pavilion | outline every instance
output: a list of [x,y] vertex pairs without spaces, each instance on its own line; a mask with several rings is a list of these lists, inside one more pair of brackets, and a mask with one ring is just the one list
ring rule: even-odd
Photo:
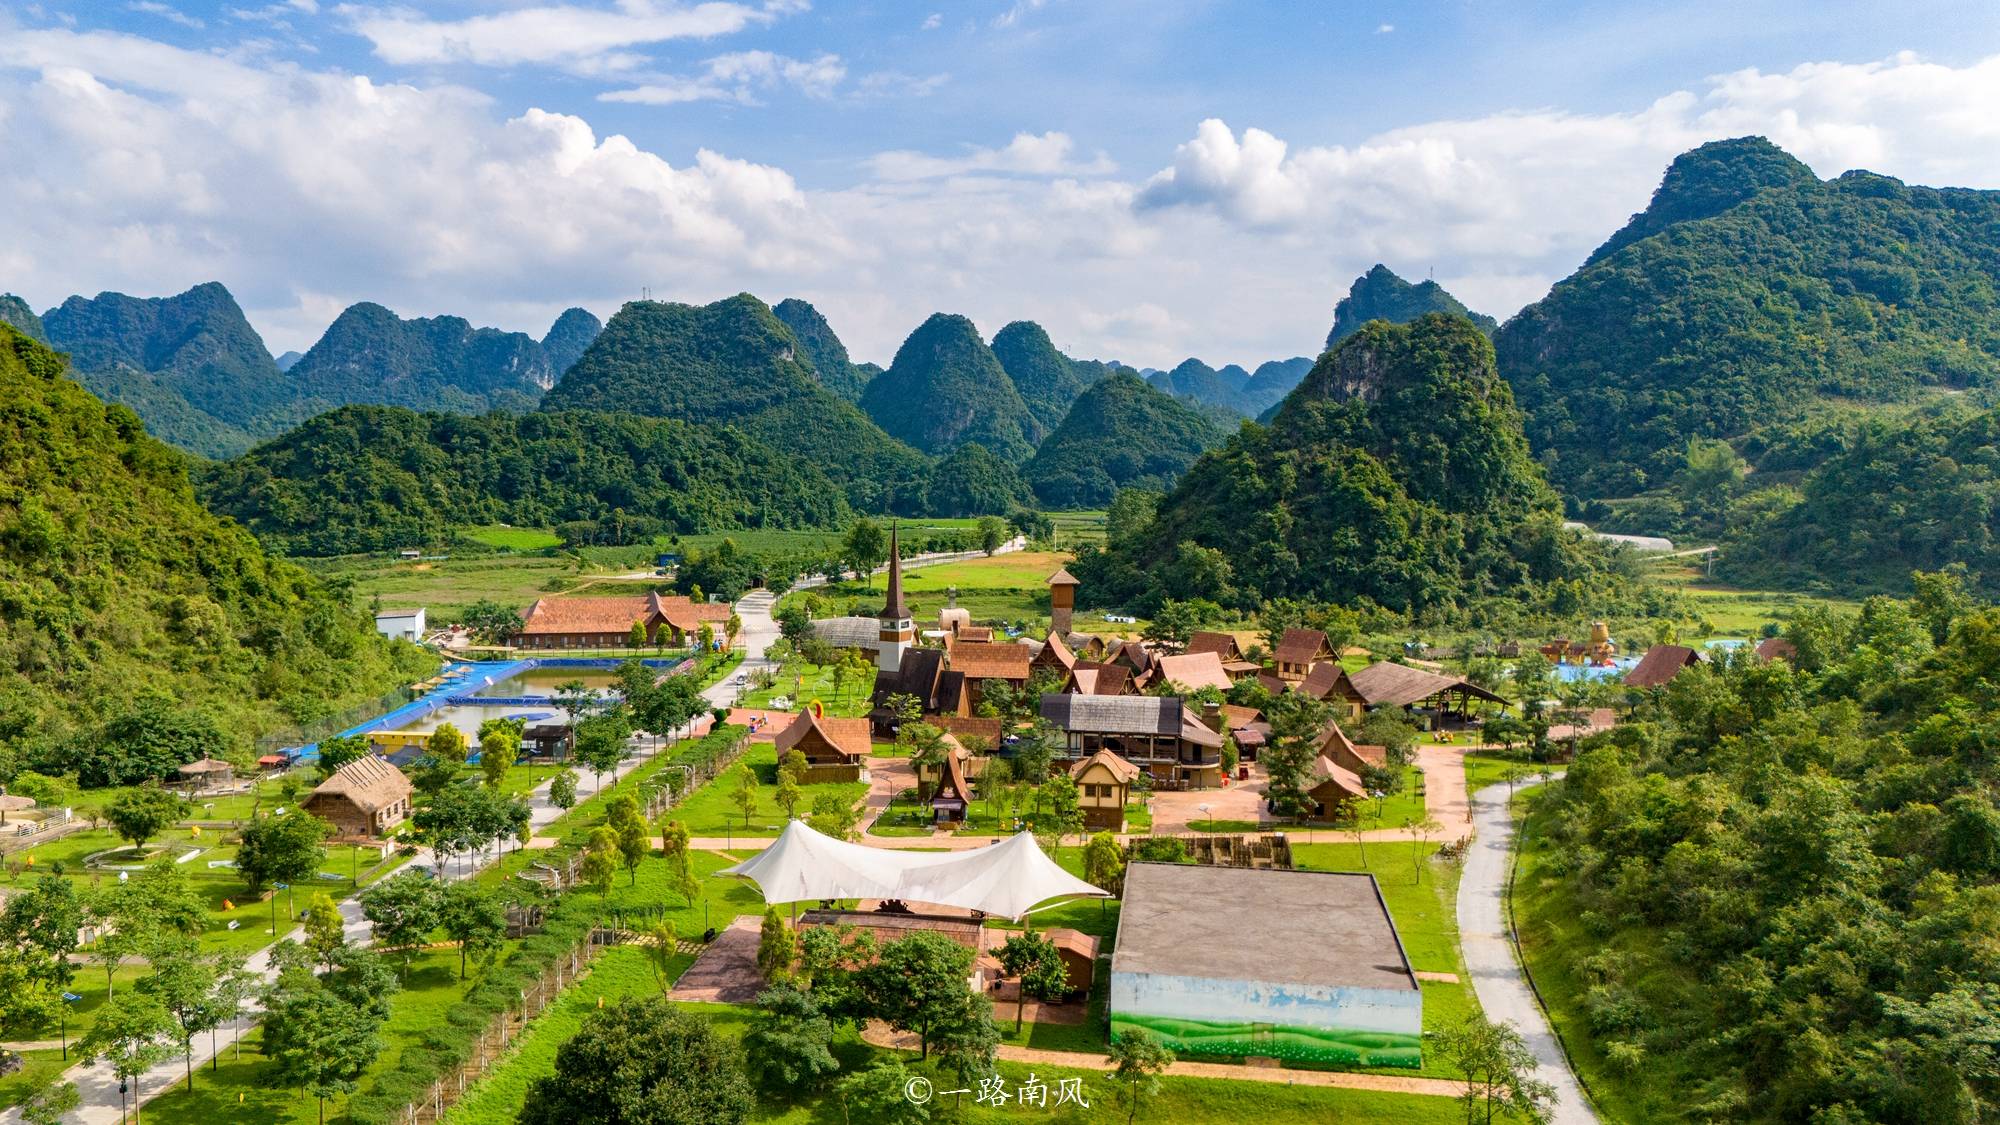
[[950,852],[916,852],[869,847],[838,840],[814,830],[801,820],[792,820],[773,845],[745,861],[719,872],[755,883],[768,904],[855,899],[940,905],[1018,921],[1028,914],[1082,897],[1109,898],[1111,894],[1069,874],[1042,852],[1031,833],[1022,832],[988,847]]

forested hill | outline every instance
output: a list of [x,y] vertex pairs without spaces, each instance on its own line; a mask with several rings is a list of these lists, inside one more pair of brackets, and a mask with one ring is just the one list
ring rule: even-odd
[[1155,373],[1147,379],[1151,385],[1167,394],[1222,408],[1242,414],[1242,393],[1251,376],[1240,366],[1232,363],[1218,370],[1191,356],[1170,370]]
[[1990,1062],[2000,1027],[2000,773],[1994,754],[1993,688],[2000,678],[2000,611],[1971,599],[1946,575],[1926,575],[1911,602],[1871,599],[1852,615],[1801,607],[1786,627],[1797,661],[1758,661],[1746,653],[1678,675],[1630,720],[1592,741],[1544,795],[1531,796],[1533,851],[1513,892],[1529,961],[1607,1120],[1691,1125],[1698,1122],[1977,1125],[2000,1117],[2000,1089]]
[[8,324],[37,342],[47,344],[47,336],[40,319],[24,299],[10,293],[0,294],[0,323]]
[[1704,145],[1675,161],[1650,205],[1583,267],[1504,325],[1494,338],[1500,364],[1528,415],[1529,435],[1559,484],[1582,498],[1628,496],[1660,482],[1682,464],[1691,437],[1740,440],[1760,426],[1791,421],[1830,399],[1863,402],[1908,399],[1927,389],[1994,384],[2000,365],[2000,192],[1914,187],[1871,173],[1852,172],[1825,183],[1761,137]]
[[1431,314],[1402,327],[1375,320],[1325,355],[1279,408],[1270,427],[1250,424],[1195,463],[1160,504],[1149,528],[1104,552],[1085,552],[1071,568],[1095,601],[1140,606],[1167,597],[1251,607],[1266,599],[1292,596],[1351,605],[1364,598],[1398,610],[1422,610],[1499,594],[1529,605],[1556,580],[1592,577],[1592,567],[1573,534],[1560,529],[1557,499],[1530,457],[1510,390],[1495,370],[1490,341],[1467,319]]
[[743,294],[705,306],[639,301],[621,307],[587,351],[544,398],[544,409],[622,412],[679,419],[699,425],[732,423],[771,446],[819,467],[844,488],[849,502],[861,511],[889,511],[894,496],[920,485],[929,465],[921,454],[888,436],[855,407],[820,385],[789,329],[757,297]]
[[969,318],[936,312],[904,340],[888,370],[871,380],[861,399],[861,408],[890,434],[926,452],[939,455],[974,441],[1002,459],[1018,465],[1031,455],[1043,432],[1007,373]]
[[1169,371],[1156,372],[1147,379],[1151,386],[1195,406],[1213,424],[1228,430],[1242,417],[1258,417],[1272,411],[1312,367],[1313,361],[1305,356],[1264,362],[1252,373],[1233,363],[1217,369],[1191,357]]
[[211,281],[172,297],[142,298],[107,292],[92,298],[73,296],[41,318],[49,345],[68,354],[74,376],[96,395],[132,406],[162,440],[208,455],[223,455],[244,449],[257,437],[276,432],[297,417],[283,375],[227,288]]
[[544,528],[586,522],[600,528],[564,528],[580,541],[642,542],[659,533],[690,533],[750,527],[838,527],[850,515],[838,489],[804,457],[786,457],[733,427],[623,414],[568,412],[469,416],[350,405],[320,416],[240,458],[205,469],[200,489],[215,511],[234,517],[274,548],[301,555],[328,555],[448,543],[454,527],[500,522]]
[[1413,285],[1379,262],[1351,285],[1349,291],[1336,305],[1333,324],[1326,339],[1326,348],[1334,347],[1369,320],[1382,319],[1395,323],[1406,323],[1428,313],[1441,313],[1466,317],[1489,335],[1498,327],[1493,318],[1472,312],[1461,302],[1432,279]]
[[1118,488],[1133,487],[1163,491],[1169,488],[1201,452],[1221,443],[1226,433],[1182,402],[1153,388],[1128,369],[1107,375],[1075,400],[1061,425],[1047,438],[1022,473],[1045,507],[1053,508],[1099,508],[1108,505]]
[[2000,411],[1957,410],[1916,420],[1873,420],[1857,426],[1845,448],[1830,454],[1803,482],[1801,494],[1791,506],[1776,506],[1768,519],[1744,521],[1725,544],[1719,562],[1722,574],[1732,580],[1779,588],[1850,594],[1906,590],[1911,572],[1961,566],[1986,595],[2000,595]]
[[584,352],[602,330],[603,324],[593,313],[578,307],[571,307],[561,313],[541,340],[540,344],[555,378],[559,378]]
[[148,437],[131,409],[104,403],[67,378],[59,355],[0,325],[0,771],[32,766],[53,773],[78,770],[86,784],[154,777],[205,751],[247,759],[252,736],[376,696],[433,670],[435,660],[414,647],[377,637],[367,614],[290,564],[268,558],[247,532],[209,513],[197,501],[183,470],[183,456]]
[[992,339],[991,348],[1044,435],[1057,430],[1078,396],[1110,370],[1105,364],[1076,361],[1058,351],[1044,328],[1032,321],[1015,321],[1003,327]]
[[524,333],[475,327],[459,316],[405,319],[379,304],[364,302],[346,308],[321,337],[285,375],[298,397],[315,412],[350,403],[376,403],[465,412],[532,409],[559,374],[539,341]]
[[772,308],[773,313],[790,328],[821,385],[849,403],[858,403],[864,389],[872,374],[856,366],[852,361],[846,348],[823,315],[812,304],[797,298],[787,298]]

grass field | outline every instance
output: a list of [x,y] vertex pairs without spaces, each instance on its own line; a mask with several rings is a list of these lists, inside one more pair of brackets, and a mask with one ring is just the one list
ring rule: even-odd
[[503,524],[461,528],[459,533],[466,538],[496,549],[523,552],[543,550],[560,546],[561,537],[545,529],[519,528]]
[[[1017,552],[909,570],[903,576],[905,598],[920,628],[936,621],[938,612],[947,605],[946,589],[956,587],[958,606],[967,610],[975,621],[1030,624],[1046,619],[1050,609],[1046,579],[1069,560],[1067,555],[1042,552]],[[854,608],[870,616],[880,608],[882,584],[880,577],[869,583],[845,582],[808,592],[830,605],[826,613],[845,613]],[[787,600],[807,595],[802,592],[787,595]]]
[[[754,742],[738,762],[701,787],[674,809],[673,815],[696,837],[774,837],[784,830],[785,812],[776,804],[777,760],[775,746],[768,742]],[[868,787],[865,782],[827,783],[803,785],[799,815],[808,814],[815,798],[824,793],[837,794],[856,804],[865,797]],[[742,809],[731,799],[740,778],[746,771],[757,779],[756,801],[747,819]]]

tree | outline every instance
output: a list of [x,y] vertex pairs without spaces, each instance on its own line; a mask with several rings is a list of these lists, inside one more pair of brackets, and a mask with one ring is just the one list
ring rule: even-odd
[[736,781],[729,795],[729,799],[741,810],[745,818],[746,829],[750,824],[752,815],[755,809],[758,786],[755,775],[747,766],[737,771]]
[[795,818],[798,807],[804,796],[803,790],[792,773],[781,771],[774,794],[775,800],[788,821]]
[[1162,643],[1178,651],[1185,648],[1193,632],[1202,625],[1201,616],[1190,602],[1167,599],[1161,603],[1141,633],[1145,640]]
[[750,1080],[765,1093],[794,1098],[812,1091],[838,1070],[838,1062],[831,1053],[832,1023],[817,1005],[812,994],[789,982],[774,985],[758,997],[759,1018],[743,1039]]
[[1125,867],[1123,852],[1115,837],[1108,830],[1092,834],[1085,848],[1083,860],[1085,881],[1110,892],[1115,898],[1121,894]]
[[502,642],[520,630],[522,623],[519,615],[513,608],[492,600],[480,600],[461,615],[459,623],[465,626],[477,639],[489,644]]
[[12,1032],[9,1038],[26,1038],[27,1029],[38,1026],[59,1015],[59,989],[50,983],[53,973],[48,965],[49,955],[32,947],[0,946],[0,1032]]
[[674,961],[679,952],[678,932],[671,919],[660,917],[641,929],[638,936],[638,943],[644,951],[660,992],[664,997],[674,985]]
[[565,811],[575,806],[577,798],[577,780],[574,771],[565,768],[556,773],[550,784],[549,800],[554,806]]
[[1049,775],[1053,760],[1065,738],[1049,721],[1038,719],[1030,730],[1021,734],[1015,744],[1014,771],[1020,780],[1039,786]]
[[742,1068],[740,1048],[716,1033],[707,1019],[674,1006],[659,997],[621,1002],[589,1013],[577,1035],[557,1049],[553,1073],[532,1082],[518,1121],[524,1125],[740,1125],[754,1108],[754,1095]]
[[628,871],[632,884],[636,885],[636,870],[651,851],[651,836],[647,825],[634,798],[628,794],[618,794],[607,805],[607,824],[617,835],[622,863]]
[[796,649],[803,651],[803,647],[815,634],[811,614],[802,602],[794,600],[780,606],[774,615],[781,636]]
[[598,693],[582,680],[570,680],[556,686],[552,697],[558,708],[564,711],[568,718],[568,725],[573,728],[577,727],[583,715],[595,710],[603,702]]
[[327,1097],[350,1091],[381,1050],[379,1030],[387,1015],[386,997],[369,997],[330,977],[322,981],[301,965],[291,965],[281,971],[264,996],[263,1049],[273,1062],[277,1078],[284,1084],[300,1088],[316,1097],[322,1125]]
[[134,849],[141,848],[154,836],[179,821],[184,814],[185,803],[176,793],[150,786],[141,786],[122,793],[105,808],[104,815],[121,837],[129,841]]
[[896,736],[896,742],[906,753],[918,779],[918,800],[920,804],[927,799],[926,771],[935,771],[942,777],[945,758],[951,751],[945,732],[930,723],[920,721],[901,725]]
[[648,642],[646,627],[643,620],[635,620],[630,628],[627,639],[627,646],[635,649],[644,647]]
[[20,1105],[20,1116],[25,1125],[60,1125],[65,1117],[81,1106],[81,1096],[76,1084],[59,1080],[60,1076],[52,1074],[43,1080]]
[[1069,990],[1068,973],[1057,947],[1045,936],[1030,931],[1010,936],[996,953],[1005,974],[1015,978],[1017,983],[1017,1008],[1015,1034],[1019,1034],[1023,1021],[1025,1000],[1031,996],[1039,1001],[1055,1000]]
[[1426,858],[1428,841],[1433,835],[1442,829],[1442,825],[1433,817],[1427,814],[1420,818],[1412,818],[1405,823],[1404,827],[1407,834],[1411,837],[1413,845],[1413,863],[1415,867],[1417,881],[1421,882],[1423,860]]
[[374,925],[374,940],[377,948],[402,949],[402,970],[407,971],[414,950],[420,948],[441,923],[442,894],[438,880],[412,869],[373,884],[360,894],[363,915]]
[[608,896],[620,857],[620,852],[617,834],[612,828],[600,826],[592,831],[585,850],[580,874],[583,881],[597,889],[601,896]]
[[575,757],[594,772],[596,779],[595,792],[602,792],[602,775],[614,770],[627,752],[631,729],[626,715],[622,709],[614,708],[582,720],[576,730]]
[[438,905],[440,926],[447,937],[458,943],[461,956],[460,980],[466,979],[468,958],[482,964],[501,947],[507,927],[505,902],[491,889],[472,881],[460,881],[445,885]]
[[893,1057],[877,1061],[874,1065],[841,1078],[835,1088],[841,1105],[843,1125],[923,1125],[931,1120],[930,1105],[915,1103],[906,1094],[915,1074]]
[[55,875],[45,875],[34,881],[28,891],[11,896],[0,916],[0,946],[34,951],[43,955],[36,959],[38,974],[55,990],[65,990],[75,975],[70,956],[78,948],[78,933],[88,919],[88,911],[70,879]]
[[[251,894],[258,893],[269,885],[282,883],[290,887],[313,878],[326,859],[325,841],[334,831],[328,822],[297,809],[282,815],[255,820],[243,829],[235,867]],[[273,900],[273,927],[275,931],[275,894]]]
[[914,1031],[920,1038],[921,1057],[928,1058],[931,1031],[969,1001],[966,983],[972,969],[972,952],[968,948],[935,931],[918,931],[883,947],[876,962],[861,971],[861,989],[873,1014],[897,1030]]
[[438,761],[458,765],[463,764],[468,758],[468,742],[463,732],[450,722],[443,722],[427,737],[425,745],[427,754]]
[[173,1017],[154,996],[142,991],[129,990],[109,1000],[99,1011],[95,1021],[78,1044],[79,1057],[88,1065],[105,1059],[122,1083],[130,1083],[134,1099],[134,1122],[140,1119],[138,1106],[144,1095],[139,1086],[139,1079],[155,1065],[171,1057],[172,1049],[171,1038],[176,1027]]
[[211,1030],[236,1013],[226,1005],[226,996],[234,989],[228,978],[243,971],[243,957],[224,953],[202,955],[194,938],[182,936],[158,945],[150,955],[152,973],[140,981],[136,989],[155,999],[173,1018],[184,1057],[187,1088],[192,1091],[192,1039],[201,1032]]
[[1056,773],[1042,784],[1040,795],[1048,804],[1048,823],[1053,830],[1058,842],[1072,833],[1080,832],[1083,826],[1083,815],[1080,807],[1078,787],[1067,773]]
[[1533,1053],[1513,1024],[1494,1024],[1478,1013],[1470,1013],[1454,1024],[1427,1035],[1438,1052],[1464,1076],[1465,1092],[1459,1096],[1469,1125],[1481,1119],[1490,1125],[1497,1111],[1515,1114],[1529,1121],[1539,1121],[1556,1100],[1553,1087],[1532,1077],[1537,1064]]
[[346,944],[343,918],[330,896],[323,892],[314,892],[309,901],[303,924],[306,936],[305,944],[317,960],[327,966],[328,971],[332,970],[336,952]]
[[836,792],[821,792],[814,797],[811,814],[807,822],[814,830],[837,839],[850,840],[855,836],[858,816],[851,800]]
[[1272,728],[1269,744],[1259,758],[1268,775],[1267,796],[1274,812],[1283,817],[1300,817],[1310,811],[1312,802],[1308,794],[1312,779],[1312,770],[1319,744],[1331,719],[1331,709],[1327,704],[1301,692],[1287,692],[1274,698],[1265,711]]
[[487,786],[494,789],[502,788],[520,752],[525,720],[501,718],[483,721],[479,729],[481,768]]
[[356,735],[330,737],[318,743],[316,764],[322,779],[330,777],[342,767],[371,753],[366,736]]
[[996,553],[1006,540],[1006,522],[997,516],[986,515],[979,518],[977,524],[980,550],[990,557]]
[[767,909],[762,921],[759,944],[756,961],[760,972],[768,982],[781,983],[789,977],[797,961],[797,937],[773,905]]
[[1157,1094],[1160,1088],[1158,1076],[1175,1062],[1175,1055],[1150,1032],[1135,1028],[1120,1033],[1112,1039],[1106,1060],[1112,1064],[1112,1079],[1119,1084],[1119,1102],[1128,1107],[1128,1125],[1134,1121],[1142,1099]]
[[965,1003],[953,1009],[933,1033],[932,1042],[938,1068],[953,1075],[964,1088],[974,1086],[994,1073],[1000,1037],[991,999],[984,994],[968,993]]
[[842,544],[842,558],[846,565],[863,579],[868,588],[872,589],[872,573],[886,559],[888,548],[886,535],[878,523],[863,517],[852,525]]

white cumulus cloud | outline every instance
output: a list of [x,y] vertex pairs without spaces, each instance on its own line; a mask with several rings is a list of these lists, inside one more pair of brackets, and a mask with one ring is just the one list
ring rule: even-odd
[[869,167],[878,178],[886,180],[914,180],[972,173],[1010,173],[1036,175],[1097,176],[1115,171],[1115,165],[1102,152],[1086,162],[1073,159],[1074,140],[1063,132],[1051,131],[1041,134],[1019,133],[1005,146],[997,148],[972,147],[958,155],[940,156],[905,150],[883,152],[869,158]]
[[[689,5],[655,0],[620,0],[611,8],[564,4],[525,7],[455,20],[438,20],[412,8],[344,5],[339,9],[357,33],[371,41],[376,56],[395,64],[468,63],[487,66],[541,64],[616,69],[637,65],[630,48],[683,39],[706,39],[732,34],[752,25],[766,23],[803,5],[778,4],[762,6],[716,0]],[[609,57],[611,66],[591,63]]]

